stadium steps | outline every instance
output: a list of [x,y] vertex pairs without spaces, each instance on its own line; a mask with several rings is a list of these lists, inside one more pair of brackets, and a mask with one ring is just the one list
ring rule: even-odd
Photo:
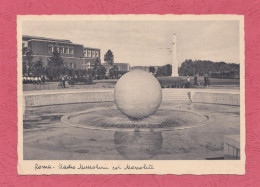
[[170,88],[168,89],[162,89],[162,100],[165,101],[185,101],[189,102],[191,101],[189,97],[189,92],[187,90],[179,89]]

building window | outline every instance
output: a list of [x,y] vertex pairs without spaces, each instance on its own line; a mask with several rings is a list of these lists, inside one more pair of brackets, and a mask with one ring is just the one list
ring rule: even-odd
[[72,48],[70,48],[70,54],[74,54],[74,49]]
[[74,69],[72,68],[74,68],[74,63],[70,63],[70,68]]
[[87,69],[90,69],[90,64],[92,63],[88,62],[87,65]]
[[61,54],[64,53],[64,47],[59,47],[59,51]]
[[92,50],[92,57],[95,57],[95,52],[96,51]]
[[88,57],[91,57],[91,50],[88,50]]
[[96,57],[99,57],[99,53],[100,52],[96,51]]
[[48,53],[53,53],[53,47],[54,46],[50,45],[48,47]]
[[54,46],[54,51],[60,52],[59,51],[59,46]]
[[22,41],[22,48],[28,47],[28,42],[24,41],[23,43]]
[[65,54],[69,54],[69,48],[67,47],[65,47]]

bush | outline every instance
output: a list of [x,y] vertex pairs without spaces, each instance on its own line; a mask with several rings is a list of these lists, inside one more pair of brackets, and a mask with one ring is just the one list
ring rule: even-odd
[[158,80],[161,86],[161,88],[184,88],[186,84],[186,77],[158,77]]

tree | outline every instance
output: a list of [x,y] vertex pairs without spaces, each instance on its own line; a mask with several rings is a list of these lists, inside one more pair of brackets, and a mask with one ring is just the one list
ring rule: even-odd
[[235,64],[233,63],[229,64],[225,62],[213,62],[209,60],[195,60],[195,61],[188,59],[190,60],[185,60],[181,65],[179,72],[180,75],[185,76],[192,76],[196,74],[198,74],[201,76],[205,75],[206,74],[211,74],[220,78],[223,78],[227,76],[225,74],[228,72],[235,71],[239,71],[239,64]]
[[118,74],[119,69],[120,68],[116,65],[115,64],[113,68],[115,73],[113,74],[115,74],[115,78],[118,79],[118,76],[119,72]]
[[45,75],[45,68],[43,67],[37,67],[35,70],[34,74],[37,76],[40,76]]
[[96,78],[100,79],[101,64],[101,62],[100,58],[97,58],[95,61],[94,68],[93,66],[93,71],[94,75],[92,75]]
[[61,74],[64,75],[69,75],[70,73],[69,69],[67,67],[63,67],[59,69],[61,69]]
[[52,67],[47,67],[46,70],[46,74],[50,80],[53,80],[55,75],[54,68]]
[[113,68],[112,67],[109,71],[110,78],[114,79],[114,78],[118,79],[118,71],[119,69],[117,65],[114,65]]
[[106,68],[102,66],[100,72],[102,79],[104,79],[106,74]]
[[113,52],[109,49],[105,55],[104,56],[104,61],[108,63],[107,64],[111,65],[112,67],[114,62],[114,57]]
[[68,74],[68,72],[66,69],[64,72],[63,66],[64,68],[64,62],[60,54],[57,50],[55,50],[52,55],[52,56],[48,58],[48,66],[46,70],[46,73],[50,80],[56,79],[60,77],[60,74],[61,76],[66,70],[66,74]]
[[74,77],[76,74],[75,70],[73,69],[69,69],[69,75],[72,77]]
[[155,73],[156,70],[155,67],[151,66],[149,68],[149,72],[154,73]]
[[39,58],[38,62],[37,60],[35,64],[34,63],[34,68],[36,68],[43,67],[43,63],[42,58]]
[[172,65],[168,64],[164,66],[166,72],[166,76],[171,76],[172,72]]
[[78,78],[82,78],[83,74],[82,70],[78,69],[77,71],[76,69],[76,73]]
[[30,69],[31,70],[33,65],[32,62],[33,57],[32,54],[33,54],[32,50],[29,49],[31,48],[25,47],[22,49],[23,59],[24,59],[23,62],[23,70],[24,70],[23,74],[25,74],[26,71],[27,77],[30,73]]
[[168,65],[165,65],[161,67],[159,67],[156,73],[156,76],[171,76],[172,70],[172,66],[170,64],[166,64]]
[[166,75],[164,71],[163,67],[159,67],[157,70],[157,74],[155,75],[160,76],[166,76]]
[[49,57],[48,61],[48,65],[51,67],[62,67],[64,66],[64,62],[63,59],[60,54],[57,50],[55,50],[52,55],[53,56]]
[[95,66],[100,67],[101,67],[101,59],[99,58],[97,58],[95,62]]
[[35,62],[33,66],[34,68],[34,73],[36,76],[40,76],[45,74],[45,68],[43,67],[43,63],[42,58],[39,58],[39,60]]

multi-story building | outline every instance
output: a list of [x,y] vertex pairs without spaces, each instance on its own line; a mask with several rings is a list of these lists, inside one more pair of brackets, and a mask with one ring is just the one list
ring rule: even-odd
[[65,40],[49,38],[41,37],[29,36],[23,35],[22,40],[22,47],[28,47],[33,52],[32,57],[33,55],[33,62],[35,62],[41,58],[44,66],[48,66],[48,59],[56,49],[60,54],[64,61],[64,63],[65,67],[77,69],[87,69],[91,68],[100,57],[100,49],[92,48],[84,48],[84,46],[80,44],[77,44],[73,43],[69,40]]
[[147,66],[132,66],[130,70],[131,71],[136,70],[140,70],[144,71],[149,72],[149,67]]
[[120,74],[124,73],[123,74],[130,71],[130,64],[128,63],[113,63],[113,65],[109,65],[108,63],[102,63],[104,64],[100,64],[106,69],[106,76],[109,77],[110,75],[110,70],[114,67],[116,66],[118,69],[118,73]]
[[134,66],[130,68],[130,71],[136,70],[140,70],[144,71],[149,72],[149,68],[152,67],[154,67],[157,72],[158,68],[161,68],[163,66]]
[[100,51],[101,53],[100,49],[96,48],[85,47],[84,50],[84,58],[86,59],[84,65],[87,69],[92,68],[94,67],[96,62],[97,62],[97,59],[100,59]]
[[123,71],[126,72],[130,71],[130,67],[129,63],[114,63],[114,67],[116,65],[117,66],[119,71]]

